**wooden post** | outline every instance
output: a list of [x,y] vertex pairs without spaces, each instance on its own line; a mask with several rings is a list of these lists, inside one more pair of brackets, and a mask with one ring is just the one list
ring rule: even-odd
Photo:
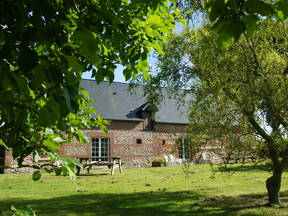
[[115,159],[113,159],[113,161],[111,171],[111,175],[114,175],[115,161]]

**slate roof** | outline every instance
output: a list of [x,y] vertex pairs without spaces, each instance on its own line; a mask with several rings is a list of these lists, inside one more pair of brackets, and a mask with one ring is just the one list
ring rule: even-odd
[[[80,85],[90,93],[90,99],[97,101],[90,104],[97,110],[97,114],[101,114],[104,119],[113,120],[143,121],[138,111],[144,107],[147,102],[143,94],[143,87],[141,86],[136,87],[132,92],[128,90],[129,84],[116,82],[110,84],[107,82],[103,82],[97,85],[94,80],[82,80]],[[161,123],[167,123],[188,124],[188,107],[181,106],[180,109],[177,105],[177,99],[168,98],[166,92],[165,88],[163,88],[163,92],[164,98],[161,104],[157,107],[158,111],[156,113],[155,117],[155,121]]]

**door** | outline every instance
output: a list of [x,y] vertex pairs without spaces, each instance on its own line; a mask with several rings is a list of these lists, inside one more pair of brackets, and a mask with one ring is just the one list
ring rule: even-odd
[[179,159],[182,161],[187,161],[185,160],[189,159],[189,148],[188,144],[187,139],[182,138],[180,141],[179,145],[178,146]]
[[106,162],[104,161],[109,161],[109,139],[107,138],[92,138],[92,161],[101,161]]

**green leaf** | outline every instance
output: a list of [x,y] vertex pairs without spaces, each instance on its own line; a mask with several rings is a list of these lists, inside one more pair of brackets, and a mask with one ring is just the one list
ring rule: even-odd
[[138,70],[142,72],[144,79],[147,80],[149,79],[148,66],[148,62],[149,61],[140,59],[138,64],[137,66]]
[[70,158],[60,158],[61,163],[62,173],[64,176],[69,175],[70,179],[73,181],[77,180],[76,179],[76,176],[74,170],[75,166],[79,166],[82,167],[82,165],[78,164],[77,161],[73,160]]
[[73,109],[71,101],[70,94],[67,88],[63,88],[63,93],[65,100],[67,106],[70,111],[74,110]]
[[3,146],[6,150],[10,149],[8,147],[0,137],[0,146]]
[[84,144],[89,142],[89,138],[86,136],[82,130],[76,130],[78,131],[74,133],[75,136],[77,140],[78,140],[80,144]]
[[74,158],[70,158],[70,159],[74,165],[78,167],[83,168],[83,164],[81,163],[80,162],[78,159]]
[[73,71],[81,73],[85,70],[85,68],[81,63],[77,57],[73,56],[65,56],[65,57],[67,60],[69,65]]
[[243,32],[245,31],[245,25],[243,21],[241,21],[238,17],[234,17],[230,20],[219,20],[217,24],[216,24],[214,28],[215,28],[219,35],[217,41],[218,46],[222,49],[225,49],[229,47],[233,42],[238,40]]
[[15,86],[15,82],[14,80],[9,73],[9,69],[5,63],[1,62],[0,67],[1,75],[0,86],[0,88],[1,86],[4,91],[9,91],[13,90]]
[[43,141],[43,145],[54,151],[55,150],[59,150],[61,149],[58,142],[57,142],[52,139],[48,138],[44,140]]
[[225,49],[232,45],[235,39],[235,38],[232,32],[230,31],[222,31],[219,35],[217,42],[218,46],[222,49]]
[[195,10],[188,10],[184,12],[186,13],[184,14],[188,15],[189,14],[194,13]]
[[17,107],[15,108],[14,109],[14,115],[16,122],[18,122],[20,125],[23,121],[27,121],[28,114],[28,110],[23,108]]
[[25,72],[27,72],[33,69],[37,66],[38,62],[38,55],[36,51],[28,48],[26,47],[25,47],[20,50],[19,57],[18,61],[20,69],[21,69]]
[[229,1],[225,0],[225,2],[228,8],[236,12],[238,8],[237,9],[238,0],[227,0]]
[[207,5],[210,19],[212,22],[216,21],[217,18],[223,16],[226,12],[227,11],[224,0],[218,0],[216,1],[210,1]]
[[110,52],[110,50],[103,44],[99,44],[99,46],[98,46],[100,50],[100,51],[104,56],[108,56]]
[[35,182],[36,181],[40,180],[41,176],[41,172],[39,171],[35,171],[32,176],[32,178]]
[[288,16],[288,1],[286,0],[281,0],[277,2],[276,5],[276,9],[278,17],[276,17],[280,20],[285,20]]
[[43,148],[40,150],[42,151],[49,156],[51,162],[57,162],[55,161],[59,160],[59,156],[56,152],[52,152],[48,151]]
[[105,76],[104,77],[103,69],[101,68],[97,70],[97,73],[95,69],[93,69],[92,74],[93,78],[94,76],[97,84],[98,84],[103,81]]
[[38,162],[41,158],[38,152],[39,151],[34,151],[33,154],[33,160],[36,162]]
[[68,170],[69,176],[71,181],[75,181],[77,177],[76,176],[75,172],[68,166],[66,166],[67,170]]
[[152,26],[157,25],[158,25],[162,23],[161,19],[158,15],[154,14],[155,15],[150,15],[147,20],[147,25],[148,23],[154,25]]
[[81,87],[79,89],[82,94],[87,98],[89,98],[89,94],[87,90]]
[[42,126],[47,127],[51,126],[51,124],[55,123],[61,116],[60,110],[60,106],[59,103],[58,103],[53,100],[51,100],[47,102],[45,106],[44,106],[40,109],[38,114],[39,116],[39,124]]
[[150,37],[154,37],[155,36],[154,31],[151,27],[145,27],[145,29],[144,29],[146,34]]
[[19,91],[25,92],[29,91],[29,87],[27,83],[27,78],[25,76],[21,75],[19,76],[15,76],[15,80],[19,89],[21,90]]
[[130,79],[132,74],[132,71],[130,67],[126,67],[123,71],[123,73],[125,77],[125,79],[126,81]]
[[34,89],[38,89],[40,88],[42,84],[45,79],[43,72],[44,68],[42,64],[37,64],[39,65],[35,68],[34,68],[33,72],[33,76],[31,82],[31,88]]
[[185,19],[181,17],[176,20],[181,23],[182,23],[185,27],[187,23]]
[[14,212],[13,216],[36,216],[35,212],[33,210],[30,206],[27,205],[26,207],[22,208],[17,208],[19,209],[15,208],[12,204],[11,209]]
[[113,70],[106,69],[106,73],[107,75],[105,77],[109,83],[112,83],[113,82],[115,77],[114,72]]
[[48,65],[45,69],[47,79],[51,82],[55,84],[61,84],[63,81],[64,76],[63,72],[58,65],[55,65],[52,64]]
[[77,100],[79,95],[74,88],[70,87],[65,87],[67,88],[63,88],[63,93],[67,107],[68,108],[70,112],[75,113],[78,108],[78,105]]
[[72,38],[73,42],[79,46],[80,54],[81,54],[86,58],[93,64],[95,65],[99,65],[101,62],[101,61],[98,54],[99,53],[99,49],[98,47],[99,41],[97,38],[97,37],[96,33],[93,32],[86,29],[82,30],[81,31],[80,29],[73,33],[71,40]]
[[247,33],[251,35],[252,35],[252,34],[256,29],[257,25],[258,17],[254,15],[247,15],[243,17],[243,21],[245,24]]
[[158,43],[154,42],[155,43],[151,43],[151,46],[159,53],[157,54],[164,55],[164,53],[162,49],[162,48]]
[[271,4],[266,3],[261,0],[248,0],[246,4],[247,10],[248,12],[253,14],[256,13],[261,14],[259,15],[265,16],[274,15],[275,13],[275,12]]

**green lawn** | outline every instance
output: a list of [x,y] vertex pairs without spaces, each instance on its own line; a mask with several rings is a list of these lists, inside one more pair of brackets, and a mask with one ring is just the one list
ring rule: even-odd
[[[68,177],[59,177],[45,173],[39,182],[33,182],[30,174],[10,174],[0,175],[0,215],[11,215],[10,206],[22,207],[28,204],[36,211],[38,216],[55,215],[67,216],[77,215],[86,216],[90,215],[117,216],[134,216],[177,215],[181,216],[190,215],[197,215],[201,216],[216,215],[220,216],[227,215],[231,216],[236,215],[270,215],[288,215],[288,175],[284,173],[282,184],[282,207],[263,207],[267,202],[265,184],[265,179],[270,175],[267,171],[257,170],[247,166],[231,176],[220,173],[212,174],[209,165],[194,165],[192,169],[193,173],[188,178],[184,173],[181,167],[147,168],[125,169],[121,176],[116,169],[115,176],[103,175],[103,171],[95,171],[89,176],[80,176],[76,183],[72,183]],[[104,171],[107,175],[110,171]]]

